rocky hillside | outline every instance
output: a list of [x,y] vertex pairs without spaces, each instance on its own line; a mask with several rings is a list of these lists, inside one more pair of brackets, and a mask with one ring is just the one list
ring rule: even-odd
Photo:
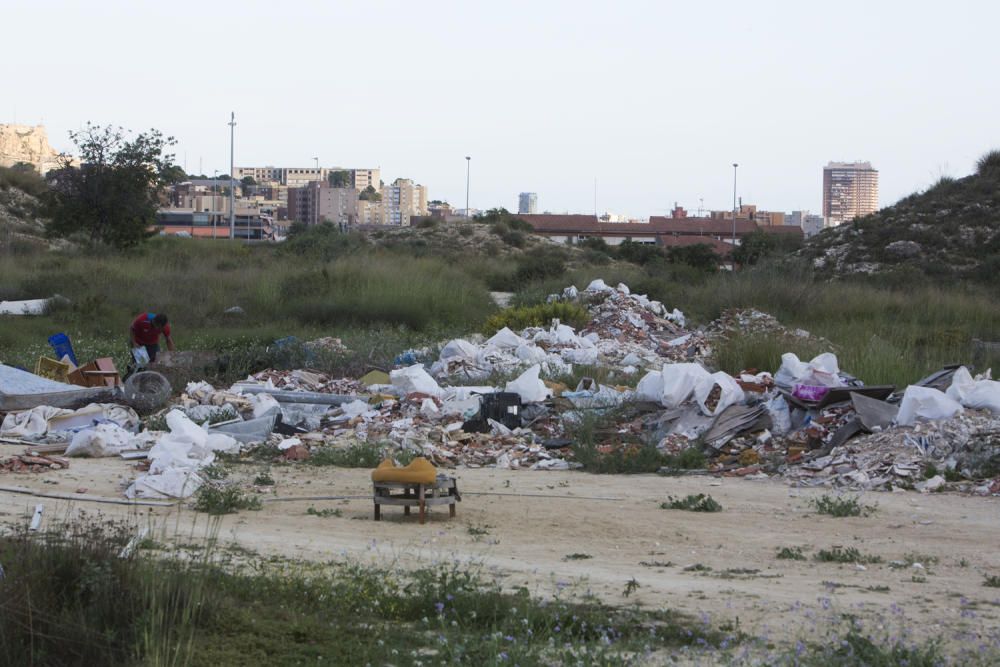
[[43,239],[44,227],[44,220],[38,215],[39,203],[36,197],[15,187],[4,187],[0,183],[0,250],[26,244],[40,244],[49,245],[49,241]]
[[798,254],[811,260],[819,273],[835,277],[862,274],[876,275],[895,274],[906,276],[921,274],[934,279],[968,279],[984,282],[1000,282],[1000,151],[991,151],[979,161],[976,173],[961,179],[944,178],[924,192],[911,195],[874,214],[823,232],[809,241]]

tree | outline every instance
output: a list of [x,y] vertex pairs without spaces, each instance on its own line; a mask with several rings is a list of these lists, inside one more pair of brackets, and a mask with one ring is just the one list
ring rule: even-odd
[[382,197],[380,193],[376,191],[372,185],[368,185],[359,195],[359,199],[361,200],[379,202],[381,201]]
[[179,165],[170,165],[164,169],[161,175],[161,179],[165,184],[172,185],[186,181],[189,177]]
[[743,237],[740,244],[732,252],[733,261],[745,266],[755,264],[761,259],[773,253],[775,249],[776,245],[774,238],[769,234],[760,230],[756,230]]
[[252,176],[246,176],[241,179],[241,184],[245,189],[245,187],[254,186],[257,184],[255,180]]
[[134,246],[151,236],[158,206],[158,196],[164,184],[164,177],[172,163],[173,155],[164,154],[164,149],[174,144],[174,140],[153,129],[129,139],[129,133],[119,127],[104,127],[88,123],[82,131],[69,133],[80,157],[81,167],[73,168],[67,159],[61,168],[48,174],[50,189],[46,198],[47,212],[51,220],[47,227],[48,233],[54,236],[68,237],[77,233],[85,233],[93,242],[103,242],[118,248]]
[[352,187],[352,176],[350,171],[346,170],[337,170],[329,173],[328,180],[331,187],[338,188],[343,188]]
[[702,243],[685,246],[674,246],[667,249],[668,260],[672,263],[684,264],[708,272],[716,272],[719,262],[719,257],[711,245]]

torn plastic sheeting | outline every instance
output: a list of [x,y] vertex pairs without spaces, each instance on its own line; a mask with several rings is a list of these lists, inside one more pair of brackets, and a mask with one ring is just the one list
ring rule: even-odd
[[897,417],[897,423],[902,426],[911,426],[921,419],[933,420],[950,418],[964,411],[962,405],[939,390],[911,385],[906,388]]
[[66,457],[90,457],[94,458],[116,456],[126,449],[136,449],[134,434],[113,423],[105,423],[78,432],[73,437],[65,452]]
[[128,488],[124,494],[131,499],[139,498],[150,499],[185,498],[194,494],[205,482],[195,471],[175,469],[156,475],[143,475],[137,478]]
[[216,426],[209,426],[209,433],[223,433],[244,444],[264,442],[273,430],[276,419],[276,413],[267,416]]
[[777,385],[790,389],[796,384],[835,387],[843,386],[844,384],[839,375],[839,368],[836,356],[832,353],[824,353],[817,356],[807,363],[802,361],[793,353],[784,353],[782,357],[782,363],[774,378]]
[[568,400],[577,409],[605,409],[618,407],[630,398],[634,396],[633,392],[620,392],[611,387],[600,385],[596,392],[591,390],[564,392],[560,395]]
[[526,341],[507,327],[504,327],[493,336],[487,340],[487,345],[491,345],[498,348],[517,348]]
[[94,427],[98,423],[113,423],[133,432],[137,430],[140,422],[137,414],[130,408],[114,404],[103,404],[93,403],[76,410],[72,410],[47,406],[38,406],[25,411],[8,414],[0,425],[0,435],[7,437],[39,437],[51,432],[73,432]]
[[663,389],[661,399],[662,406],[670,408],[677,407],[691,396],[695,389],[696,385],[700,382],[711,378],[711,374],[700,365],[696,363],[681,363],[677,364],[664,364],[662,371]]
[[283,403],[293,403],[327,405],[339,405],[358,399],[356,395],[342,395],[316,392],[281,390],[263,385],[256,385],[237,383],[232,386],[231,391],[246,394],[267,394],[277,401]]
[[[698,379],[694,389],[695,398],[703,413],[708,416],[717,416],[729,406],[744,402],[745,393],[736,380],[726,373],[720,371]],[[708,407],[707,402],[716,384],[720,387],[720,395],[713,410]]]
[[446,344],[441,350],[439,357],[440,361],[455,360],[461,360],[470,363],[474,363],[479,353],[479,348],[475,345],[463,339],[453,339]]
[[[392,384],[403,396],[417,392],[438,397],[442,396],[444,392],[438,384],[426,371],[422,365],[416,364],[405,368],[391,371],[390,376]],[[357,397],[348,397],[353,401]]]
[[987,409],[994,413],[1000,413],[1000,382],[987,379],[974,379],[968,369],[963,366],[955,371],[951,385],[946,392],[946,395],[967,408],[976,409]]
[[366,401],[356,400],[349,403],[345,403],[340,407],[344,415],[351,419],[358,417],[369,418],[373,417],[379,414],[377,410],[373,410]]
[[59,408],[75,405],[84,400],[98,401],[102,397],[114,395],[114,389],[107,387],[90,388],[53,381],[19,369],[0,364],[0,412],[10,412],[29,409],[40,406],[47,406]]
[[540,366],[536,364],[527,370],[514,380],[506,383],[505,391],[519,394],[523,403],[531,403],[543,401],[552,395],[552,391],[539,379],[540,370]]
[[30,299],[32,300],[8,301],[0,301],[0,315],[43,315],[51,299]]
[[595,279],[590,283],[584,291],[593,293],[596,292],[612,292],[615,290],[613,288],[607,285],[603,279]]

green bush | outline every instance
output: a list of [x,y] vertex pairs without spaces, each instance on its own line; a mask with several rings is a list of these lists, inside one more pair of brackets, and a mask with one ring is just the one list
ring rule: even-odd
[[839,518],[855,516],[869,516],[873,514],[877,511],[877,507],[873,505],[866,505],[861,503],[859,497],[834,497],[825,494],[818,498],[811,498],[810,502],[820,514],[824,514]]
[[661,509],[680,510],[688,511],[713,513],[722,511],[722,505],[709,495],[699,494],[690,494],[683,498],[668,497],[667,502],[661,503]]
[[576,304],[561,302],[555,302],[529,306],[508,308],[489,317],[486,321],[483,328],[484,333],[491,335],[503,328],[507,327],[516,332],[532,326],[548,327],[553,319],[559,319],[561,323],[580,329],[589,322],[589,316],[585,308]]
[[260,498],[246,493],[237,486],[230,484],[221,484],[207,483],[200,487],[196,494],[193,509],[213,515],[231,514],[241,510],[259,510],[263,507]]

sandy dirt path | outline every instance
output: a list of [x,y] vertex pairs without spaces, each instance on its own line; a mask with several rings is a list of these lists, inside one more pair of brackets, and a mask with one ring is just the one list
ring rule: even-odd
[[[271,467],[278,498],[313,496],[362,496],[358,499],[267,502],[259,513],[248,511],[223,517],[219,538],[262,553],[320,561],[348,556],[366,562],[395,563],[409,567],[447,560],[474,561],[496,571],[510,588],[524,585],[537,594],[548,595],[567,584],[577,591],[589,590],[609,603],[674,608],[709,616],[714,622],[737,621],[744,631],[787,639],[808,631],[813,613],[830,607],[873,618],[901,608],[910,627],[919,633],[954,637],[959,631],[980,636],[1000,626],[1000,589],[983,587],[984,574],[1000,574],[999,499],[908,492],[865,494],[863,502],[879,506],[873,517],[835,518],[819,515],[807,503],[822,490],[792,488],[778,481],[754,481],[708,477],[601,476],[575,472],[542,472],[475,469],[454,471],[464,497],[453,520],[444,508],[434,509],[423,527],[399,508],[387,508],[380,523],[373,522],[368,471],[293,465]],[[156,525],[157,539],[203,537],[209,519],[186,508],[140,508],[45,499],[0,491],[0,522],[24,522],[37,502],[46,505],[46,517],[69,516],[81,510],[115,516],[136,515]],[[3,475],[0,484],[69,493],[86,487],[88,493],[121,499],[121,482],[135,476],[129,464],[116,459],[73,460],[70,470],[38,474]],[[709,493],[725,507],[719,514],[660,510],[667,495],[682,496],[692,493]],[[837,545],[882,557],[883,563],[864,566],[815,562],[813,553]],[[776,551],[782,547],[802,547],[809,561],[777,560]],[[893,568],[889,563],[914,554],[924,567]],[[251,480],[262,467],[240,465],[232,477]],[[308,508],[342,510],[342,516],[321,518],[306,513]],[[640,587],[626,599],[622,592],[633,577]],[[569,554],[587,554],[591,559],[567,560]],[[712,570],[685,570],[696,564]]]

